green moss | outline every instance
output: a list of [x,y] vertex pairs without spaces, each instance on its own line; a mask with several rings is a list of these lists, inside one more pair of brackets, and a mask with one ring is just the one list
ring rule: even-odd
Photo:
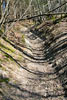
[[23,33],[22,38],[22,42],[25,43],[25,35]]
[[67,17],[66,13],[65,15],[64,15],[61,17],[60,17],[53,21],[54,25],[55,24],[59,23],[62,19]]
[[0,37],[3,33],[3,32],[0,28]]
[[52,16],[51,20],[53,21],[56,20],[55,16]]
[[3,82],[8,83],[9,82],[9,78],[4,78],[0,77],[0,82]]
[[56,19],[55,15],[49,15],[45,18],[48,20],[52,20],[52,21],[56,20]]
[[0,69],[6,71],[6,68],[0,64]]
[[[11,45],[11,41],[6,38],[6,37],[3,37],[4,40],[5,40],[5,42],[7,42],[10,45],[4,46],[3,48],[5,49],[8,50],[13,53],[15,52],[15,50],[14,47]],[[0,42],[1,42],[1,41]],[[1,43],[0,43],[1,44]],[[3,45],[3,44],[2,45]],[[2,47],[2,46],[1,46]]]
[[14,53],[16,51],[10,47],[6,46],[1,43],[0,42],[0,47],[6,49],[11,52]]
[[4,58],[4,61],[9,61],[9,59],[8,58]]
[[7,54],[5,54],[3,55],[7,58],[5,58],[6,60],[11,59],[9,60],[14,61],[14,59]]
[[4,60],[0,59],[0,63],[1,62]]
[[23,60],[23,58],[21,54],[18,55],[18,60]]

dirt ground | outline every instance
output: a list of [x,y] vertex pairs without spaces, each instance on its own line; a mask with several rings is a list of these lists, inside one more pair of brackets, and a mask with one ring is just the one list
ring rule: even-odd
[[[51,37],[50,34],[46,35],[47,36],[45,40],[44,33],[40,33],[37,31],[30,31],[30,28],[34,25],[32,22],[28,22],[24,23],[23,22],[19,23],[15,23],[17,24],[7,33],[7,39],[0,39],[0,100],[66,100],[67,98],[67,23],[65,20],[67,19],[65,19],[55,25],[52,26],[54,27],[52,31],[51,30],[51,34],[53,34],[54,38],[52,39],[53,38],[48,39],[48,37]],[[48,26],[49,29],[52,27]]]

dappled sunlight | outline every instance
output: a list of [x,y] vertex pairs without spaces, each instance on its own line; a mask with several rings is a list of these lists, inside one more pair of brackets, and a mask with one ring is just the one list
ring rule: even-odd
[[[8,0],[0,2],[0,100],[66,100],[67,96],[67,11],[67,1],[65,0],[58,0],[60,1],[54,0]],[[2,4],[5,2],[5,5]]]

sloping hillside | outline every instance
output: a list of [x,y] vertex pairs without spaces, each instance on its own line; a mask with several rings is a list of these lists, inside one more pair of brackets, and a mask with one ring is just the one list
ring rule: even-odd
[[29,21],[23,22],[17,22],[12,28],[12,29],[7,32],[6,36],[0,39],[0,100],[66,100],[67,92],[67,19],[65,18],[58,23],[56,24],[51,23],[51,21],[47,22],[43,22],[46,23],[46,24],[42,26],[40,25],[33,29],[34,24],[32,21],[28,22]]

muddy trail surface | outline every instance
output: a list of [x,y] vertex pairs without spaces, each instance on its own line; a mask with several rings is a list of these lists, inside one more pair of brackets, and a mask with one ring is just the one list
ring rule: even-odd
[[[9,74],[8,76],[8,74],[5,76],[11,77],[11,81],[7,82],[7,77],[3,79],[6,80],[6,82],[1,82],[0,95],[1,100],[66,100],[67,98],[67,23],[64,18],[59,24],[58,24],[50,28],[54,29],[53,30],[48,32],[51,32],[51,34],[46,35],[46,39],[44,33],[41,32],[37,30],[33,30],[28,26],[22,25],[20,30],[22,35],[23,33],[25,36],[25,41],[26,45],[24,48],[20,48],[22,47],[11,43],[10,45],[11,45],[15,48],[13,49],[17,49],[16,54],[17,52],[16,56],[20,53],[20,54],[23,53],[24,60],[24,64],[22,58],[21,61],[14,59],[12,59],[16,62],[17,66],[13,63],[8,63],[5,65],[9,68],[7,70]],[[16,67],[19,65],[21,67]],[[48,28],[50,27],[48,24]],[[15,56],[13,56],[14,57],[15,59]],[[62,29],[63,27],[63,31]],[[53,38],[52,36],[53,34]],[[13,66],[13,70],[12,68]]]

